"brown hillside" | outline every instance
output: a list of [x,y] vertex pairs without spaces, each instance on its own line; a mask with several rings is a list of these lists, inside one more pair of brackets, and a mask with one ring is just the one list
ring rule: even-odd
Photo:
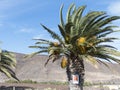
[[[45,67],[44,68],[44,63],[45,63],[48,57],[45,55],[34,56],[33,58],[24,58],[25,55],[24,54],[16,53],[15,52],[17,60],[18,62],[17,61],[17,66],[15,71],[17,76],[20,80],[28,80],[28,79],[39,82],[56,81],[67,81],[66,73],[65,69],[61,69],[60,64],[60,60],[59,60],[56,62],[55,63],[49,62],[47,66]],[[96,68],[91,64],[85,61],[85,69],[86,71],[85,80],[91,82],[104,82],[102,81],[107,82],[105,81],[109,82],[110,81],[115,82],[119,82],[120,78],[120,66],[116,64],[114,64],[106,63],[108,64],[112,67],[110,68],[116,70],[114,71],[110,71],[110,69],[109,69],[103,65],[98,65],[98,69]],[[1,78],[0,76],[0,82],[2,82],[7,79],[3,74],[0,74]]]

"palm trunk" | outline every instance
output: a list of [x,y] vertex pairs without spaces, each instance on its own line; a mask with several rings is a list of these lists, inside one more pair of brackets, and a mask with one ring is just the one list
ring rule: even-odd
[[84,78],[84,65],[83,60],[78,59],[80,58],[75,58],[75,56],[71,55],[73,56],[69,57],[68,64],[66,70],[69,83],[69,90],[83,90]]

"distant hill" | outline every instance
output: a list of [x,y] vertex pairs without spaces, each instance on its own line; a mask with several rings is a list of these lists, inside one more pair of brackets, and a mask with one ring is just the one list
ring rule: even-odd
[[[16,54],[17,62],[17,66],[15,70],[17,77],[21,80],[29,80],[27,79],[39,82],[56,81],[67,81],[66,72],[66,70],[61,68],[60,65],[60,60],[56,60],[58,61],[53,63],[51,62],[50,61],[46,67],[44,67],[44,63],[45,63],[48,57],[49,56],[43,55],[39,55],[35,56],[32,58],[24,58],[25,54],[18,53],[14,53]],[[120,66],[118,64],[114,64],[106,63],[112,67],[110,68],[115,70],[116,71],[112,71],[103,65],[102,64],[100,65],[99,63],[98,68],[96,68],[90,63],[85,61],[85,71],[86,69],[85,75],[86,73],[85,77],[85,81],[90,82],[110,82],[108,81],[116,82],[120,82],[120,68],[119,70]],[[0,82],[2,82],[7,79],[4,75],[0,73]]]

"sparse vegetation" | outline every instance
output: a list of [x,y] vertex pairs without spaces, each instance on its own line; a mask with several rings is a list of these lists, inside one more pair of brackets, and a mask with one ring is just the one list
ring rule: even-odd
[[13,80],[9,80],[5,82],[8,83],[24,83],[37,84],[45,84],[58,85],[68,85],[68,83],[66,82],[55,81],[43,82],[39,82],[31,80],[21,80],[20,82]]
[[18,82],[18,81],[13,80],[9,80],[5,82],[8,83],[24,83],[37,84],[38,82],[37,81],[27,80],[22,80]]
[[[22,83],[35,84],[44,84],[57,85],[68,85],[68,82],[52,81],[44,82],[39,82],[31,80],[22,80],[19,82],[15,80],[9,80],[5,82],[8,83]],[[92,86],[96,85],[100,86],[105,85],[112,85],[111,82],[106,83],[102,82],[94,83],[88,82],[84,82],[84,87],[87,86]]]
[[56,88],[52,89],[53,88],[46,88],[43,90],[56,90]]
[[42,84],[46,84],[59,85],[68,85],[68,82],[64,82],[55,81],[51,82],[39,82]]

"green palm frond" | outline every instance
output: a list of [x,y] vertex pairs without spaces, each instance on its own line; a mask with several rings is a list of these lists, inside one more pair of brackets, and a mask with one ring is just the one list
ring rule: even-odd
[[1,67],[0,70],[2,72],[7,76],[10,78],[12,77],[10,72],[9,72],[7,67],[7,70],[5,66],[5,68],[3,67]]
[[25,56],[25,58],[30,58],[36,55],[40,55],[39,54],[48,52],[48,50],[39,50],[41,51],[34,52]]
[[104,12],[98,12],[100,13],[95,13],[97,14],[91,17],[93,18],[90,18],[88,22],[84,25],[83,30],[82,32],[84,32],[82,33],[90,31],[91,27],[95,24],[96,20],[97,19],[105,14]]
[[74,26],[73,23],[67,23],[65,26],[65,33],[70,35],[71,31],[71,27]]
[[113,70],[109,65],[109,64],[103,61],[102,62],[99,58],[98,63],[101,64],[102,64],[106,66],[109,70],[113,71]]
[[97,45],[96,49],[97,47],[97,49],[108,50],[106,49],[110,50],[108,49],[112,50],[110,49],[115,50],[117,49],[117,48],[113,46],[109,45]]
[[92,20],[91,18],[92,22],[91,20],[92,24],[91,22],[89,28],[91,25],[92,29],[94,27],[98,27],[96,26],[97,24],[98,23],[100,22],[109,16],[105,14],[107,13],[104,12],[100,12],[102,13],[98,13],[98,17],[97,14]]
[[0,71],[4,73],[4,74],[10,78],[13,78],[19,81],[19,80],[16,76],[13,70],[16,66],[16,60],[14,54],[10,52],[3,50],[1,52],[0,68]]
[[39,41],[34,44],[39,45],[37,44],[41,45],[39,44],[44,44],[48,45],[52,43],[48,42],[45,42]]
[[114,42],[114,40],[118,40],[118,38],[108,37],[110,38],[102,38],[98,39],[95,41],[93,41],[93,45],[97,46],[95,45],[101,45],[99,44],[110,42]]
[[62,26],[64,30],[64,24],[64,23],[62,11],[63,9],[63,4],[60,9],[60,26]]
[[[120,32],[120,30],[115,30],[111,29],[110,31],[106,32],[103,33],[97,36],[98,38],[107,37],[105,36],[112,34],[110,33]],[[117,27],[116,25],[115,27]]]
[[[74,6],[75,8],[75,5],[73,4],[71,4],[68,9],[66,17],[66,23],[72,22],[71,21],[72,18],[71,17],[71,12]],[[74,7],[74,11],[75,13],[75,9]],[[63,11],[59,12],[62,13],[62,12]]]
[[102,48],[106,54],[107,54],[118,57],[120,56],[120,52],[115,49],[113,48],[115,47],[107,48],[109,47],[106,47]]
[[[109,62],[112,62],[113,61],[120,64],[120,59],[118,59],[119,55],[120,55],[120,52],[119,52],[116,50],[111,49],[107,48],[100,48],[98,49],[97,49],[96,53],[93,54],[93,56],[97,57],[97,58],[105,60]],[[107,52],[111,50],[112,50],[115,52]],[[117,55],[118,57],[116,57]]]
[[[83,29],[84,28],[87,23],[88,25],[88,21],[89,22],[93,19],[94,21],[94,17],[104,14],[104,12],[103,12],[94,11],[90,12],[86,15],[81,18],[79,22],[78,25],[79,23],[78,27],[79,25],[79,28]],[[84,32],[82,31],[84,30],[80,31],[78,32]],[[92,20],[92,22],[93,22],[93,21]]]
[[8,66],[12,66],[14,69],[16,65],[16,60],[14,54],[7,51],[2,51],[1,56],[1,63],[8,65]]
[[38,49],[36,48],[41,49],[48,49],[48,47],[42,46],[29,46],[29,48],[35,48]]
[[120,19],[120,16],[113,16],[109,17],[107,19],[103,20],[99,23],[97,25],[100,27],[102,27],[110,23],[115,20]]
[[117,58],[110,55],[107,55],[106,57],[115,62],[119,64],[120,64],[120,59]]
[[49,40],[41,39],[32,39],[35,40],[46,42],[51,42]]
[[60,43],[64,43],[63,42],[60,36],[51,30],[49,29],[45,26],[41,24],[44,29],[48,31],[51,36],[55,39],[57,39]]
[[79,7],[73,15],[72,18],[72,22],[76,24],[78,24],[75,22],[79,19],[81,19],[82,14],[86,6],[83,6]]
[[86,55],[85,61],[92,63],[95,68],[99,68],[98,67],[97,63],[98,65],[98,60],[95,58],[89,55],[87,57]]
[[6,65],[0,64],[0,71],[4,73],[7,77],[12,78],[13,78],[19,81],[19,80],[16,76],[15,72],[8,66]]
[[58,25],[59,30],[63,38],[66,39],[66,35],[65,30],[61,25]]
[[[79,57],[79,58],[84,60],[84,58],[85,58],[90,61],[94,65],[97,63],[101,63],[108,67],[108,66],[104,61],[112,62],[113,61],[120,63],[120,60],[116,57],[120,57],[120,52],[116,50],[115,46],[109,45],[108,46],[108,42],[113,42],[116,40],[118,40],[118,38],[112,37],[109,35],[111,34],[118,31],[113,30],[118,26],[115,26],[111,23],[114,21],[120,19],[120,16],[110,16],[105,13],[107,12],[97,11],[93,11],[89,12],[86,14],[84,14],[84,9],[85,11],[86,6],[77,7],[73,4],[72,3],[68,9],[66,17],[66,21],[64,20],[63,13],[63,5],[61,6],[60,11],[60,23],[58,26],[61,36],[56,33],[50,29],[43,25],[42,26],[51,36],[54,39],[58,40],[58,43],[52,42],[48,40],[40,39],[35,43],[35,46],[29,46],[32,48],[36,48],[40,49],[40,53],[44,52],[44,51],[49,53],[49,57],[45,65],[49,62],[49,60],[55,61],[60,55],[67,55],[69,58],[74,56],[75,54],[75,57]],[[37,53],[33,53],[34,56]],[[37,54],[39,53],[38,51]],[[72,54],[73,56],[71,56]]]
[[88,36],[86,37],[90,38],[92,36],[99,36],[103,34],[103,35],[107,33],[109,34],[114,32],[114,30],[112,28],[117,26],[108,26],[102,29],[100,28],[98,29],[94,29],[97,31],[94,31],[88,32]]
[[48,45],[52,43],[51,41],[43,39],[32,39],[37,41],[36,42],[35,44],[48,44]]
[[60,59],[61,56],[57,54],[57,55],[52,54],[50,55],[49,56],[49,57],[45,63],[44,66],[46,66],[50,60],[54,63],[56,60]]
[[101,61],[103,60],[111,63],[111,60],[106,56],[109,56],[101,51],[99,53],[99,51],[96,53],[94,53],[93,57],[99,58],[97,59]]

